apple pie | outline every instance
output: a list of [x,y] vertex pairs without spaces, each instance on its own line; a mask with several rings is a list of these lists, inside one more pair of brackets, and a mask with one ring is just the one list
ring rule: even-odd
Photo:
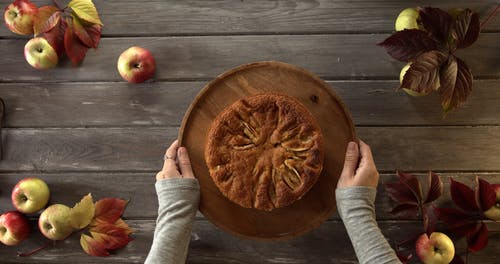
[[223,195],[233,202],[245,208],[254,208],[268,211],[289,205],[302,197],[317,181],[322,171],[324,154],[321,130],[314,117],[302,103],[290,96],[266,93],[253,96],[239,100],[223,110],[213,121],[207,136],[207,144],[205,150],[205,159],[212,179]]

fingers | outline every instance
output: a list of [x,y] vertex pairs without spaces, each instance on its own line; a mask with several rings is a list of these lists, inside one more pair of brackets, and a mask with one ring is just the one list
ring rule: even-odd
[[176,161],[175,161],[177,157],[178,141],[176,139],[169,147],[166,151],[164,155],[164,162],[162,170],[156,174],[156,180],[160,180],[169,178],[173,178],[182,177],[177,169]]
[[348,143],[348,144],[345,157],[344,166],[341,174],[341,178],[346,177],[353,177],[355,174],[356,170],[358,166],[359,158],[359,151],[360,151],[357,143],[353,141],[352,141]]
[[177,170],[175,160],[176,162],[178,145],[178,140],[175,140],[169,147],[166,151],[165,153],[164,160],[164,164],[162,170],[162,171],[166,171]]
[[184,178],[194,178],[194,173],[193,173],[191,164],[187,150],[185,147],[180,147],[178,150],[178,160],[180,172]]
[[372,154],[371,149],[368,144],[367,144],[361,140],[359,140],[360,144],[359,143],[360,154],[361,152],[361,157],[362,159],[366,159],[368,161],[373,162],[373,158]]

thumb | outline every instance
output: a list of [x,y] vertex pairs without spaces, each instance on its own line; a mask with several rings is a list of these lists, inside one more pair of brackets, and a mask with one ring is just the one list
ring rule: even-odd
[[185,178],[194,178],[194,173],[193,173],[189,156],[185,147],[180,147],[178,150],[178,164],[180,171],[181,175]]
[[347,147],[344,165],[341,175],[341,178],[348,177],[353,177],[358,166],[359,158],[359,148],[357,143],[353,141],[350,141]]

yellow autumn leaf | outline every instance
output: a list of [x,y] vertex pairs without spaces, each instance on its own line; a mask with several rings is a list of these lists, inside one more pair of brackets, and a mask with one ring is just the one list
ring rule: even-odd
[[70,211],[70,222],[73,228],[77,229],[81,229],[89,225],[93,218],[95,214],[95,206],[90,192],[88,195],[84,196],[80,202],[76,204]]
[[72,0],[68,5],[74,12],[79,18],[85,21],[96,24],[103,25],[99,17],[97,10],[95,6],[91,0]]

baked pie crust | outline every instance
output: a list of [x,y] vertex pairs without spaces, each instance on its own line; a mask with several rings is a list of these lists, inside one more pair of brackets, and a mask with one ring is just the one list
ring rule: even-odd
[[280,208],[291,204],[302,197],[317,181],[322,171],[324,158],[323,141],[321,130],[314,117],[305,106],[296,99],[286,95],[266,93],[245,98],[237,101],[225,109],[216,117],[212,123],[207,136],[207,144],[205,148],[205,160],[212,178],[223,195],[233,202],[243,207],[270,211],[276,208]]

